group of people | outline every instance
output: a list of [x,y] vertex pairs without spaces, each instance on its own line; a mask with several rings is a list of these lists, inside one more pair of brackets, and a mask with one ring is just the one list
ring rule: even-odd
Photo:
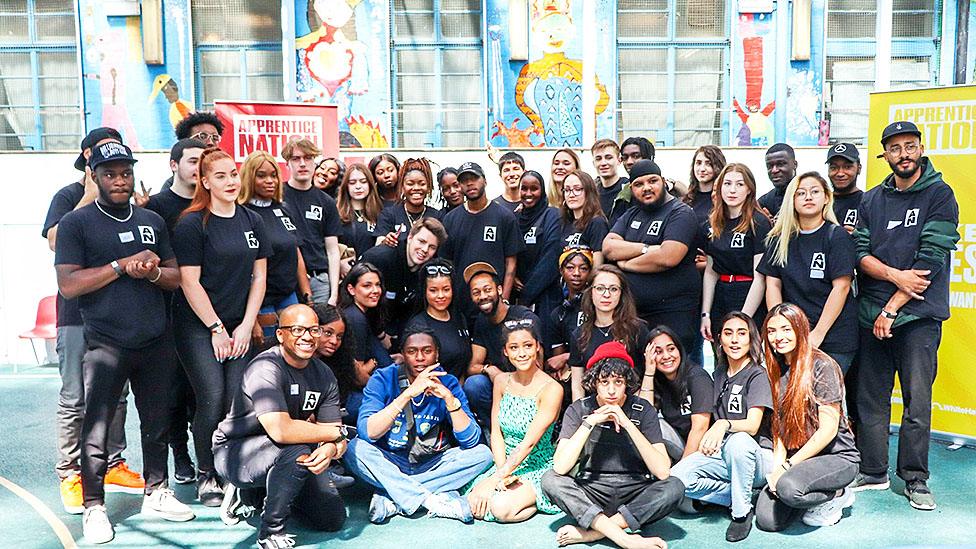
[[[694,154],[688,185],[665,177],[650,140],[598,140],[591,149],[596,178],[588,174],[571,148],[555,152],[549,177],[529,169],[515,151],[496,158],[504,193],[489,201],[483,168],[475,162],[435,170],[430,160],[377,155],[367,165],[326,158],[311,140],[292,140],[278,159],[263,151],[251,153],[240,167],[217,146],[224,128],[212,113],[198,112],[181,122],[170,157],[171,176],[156,195],[134,187],[136,159],[113,128],[96,128],[84,138],[75,167],[85,174],[55,195],[42,232],[54,252],[59,287],[58,348],[63,381],[58,416],[62,500],[67,513],[81,513],[87,540],[108,543],[115,534],[104,504],[106,490],[144,493],[143,512],[173,521],[192,520],[195,513],[169,489],[168,456],[173,451],[175,483],[196,483],[199,504],[216,507],[228,525],[261,508],[260,548],[293,546],[287,526],[293,514],[317,529],[337,531],[347,516],[340,490],[359,480],[374,488],[368,519],[376,524],[421,511],[450,519],[520,522],[536,514],[564,512],[574,520],[555,534],[560,545],[607,539],[622,547],[664,547],[665,541],[638,532],[677,509],[692,514],[711,504],[731,509],[727,540],[745,540],[753,525],[774,532],[799,519],[815,527],[836,524],[858,490],[887,488],[890,398],[897,371],[906,405],[899,437],[897,473],[913,508],[936,508],[927,484],[931,394],[942,322],[948,318],[949,254],[958,239],[955,195],[925,155],[917,126],[899,121],[885,128],[881,144],[892,173],[868,193],[857,189],[861,155],[853,144],[836,144],[827,152],[828,179],[811,170],[800,174],[792,147],[776,143],[764,155],[772,191],[758,197],[756,175],[744,164],[727,162],[719,146],[701,146]],[[144,465],[142,477],[125,466],[124,409],[131,389],[139,415]],[[703,369],[705,344],[715,353],[714,374]]]

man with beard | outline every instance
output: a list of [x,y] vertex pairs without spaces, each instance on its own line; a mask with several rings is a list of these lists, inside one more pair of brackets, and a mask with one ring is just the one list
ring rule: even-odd
[[919,128],[911,122],[893,122],[882,133],[883,156],[893,171],[882,183],[865,193],[858,211],[858,224],[854,233],[861,277],[859,319],[861,328],[857,388],[858,423],[856,433],[861,457],[860,472],[854,483],[854,490],[888,490],[888,439],[892,390],[896,371],[900,382],[904,405],[898,447],[897,474],[906,482],[905,494],[913,508],[929,511],[937,506],[927,483],[933,383],[937,373],[937,358],[942,322],[949,318],[950,255],[960,238],[958,233],[959,209],[953,192],[924,154]]
[[[443,248],[442,257],[452,260],[456,274],[463,273],[469,265],[481,261],[490,264],[497,273],[504,273],[502,280],[502,298],[506,300],[510,297],[516,273],[516,257],[524,244],[516,216],[504,207],[488,200],[485,194],[486,183],[482,169],[477,163],[467,162],[459,167],[458,178],[467,200],[462,207],[453,208],[442,220],[449,237]],[[470,299],[461,297],[462,311],[469,317],[476,313]],[[455,279],[456,286],[461,287],[462,280]]]
[[857,210],[864,193],[857,186],[857,178],[861,171],[861,164],[859,158],[859,153],[855,145],[850,143],[837,143],[829,150],[826,161],[828,165],[828,176],[834,188],[834,199],[833,210],[839,222],[849,233],[853,233],[857,223]]
[[776,143],[767,149],[765,156],[768,177],[774,188],[758,199],[759,204],[765,211],[769,217],[774,218],[779,214],[787,185],[792,181],[795,176],[798,165],[793,148],[789,145],[784,143]]
[[180,275],[164,221],[155,213],[130,204],[134,186],[133,157],[129,148],[115,141],[93,147],[89,163],[99,192],[95,202],[66,215],[60,223],[55,260],[59,290],[67,299],[77,298],[84,321],[87,349],[83,358],[85,414],[82,429],[81,471],[84,505],[83,532],[90,543],[106,543],[115,535],[105,507],[103,484],[108,464],[108,434],[124,384],[130,380],[139,416],[144,463],[145,485],[142,512],[173,521],[193,520],[195,514],[167,488],[167,443],[170,425],[170,388],[178,364],[166,317],[166,291],[172,291],[180,285]]
[[507,152],[501,156],[498,162],[499,174],[503,184],[503,194],[495,198],[493,202],[497,203],[514,213],[521,206],[520,187],[520,179],[525,170],[525,165],[523,157],[517,153],[513,152]]
[[697,219],[691,207],[671,195],[659,167],[651,160],[640,160],[631,169],[631,187],[638,206],[631,208],[616,222],[603,242],[604,256],[609,261],[615,261],[627,278],[635,299],[638,314],[649,326],[666,325],[675,331],[690,354],[696,349],[700,349],[698,311],[701,281],[694,264],[695,249],[694,244],[698,229]]
[[526,307],[519,305],[509,305],[501,296],[502,287],[497,272],[492,265],[484,262],[474,262],[463,271],[464,280],[469,289],[471,300],[480,312],[477,316],[471,331],[472,343],[472,358],[463,388],[472,410],[482,424],[489,425],[492,402],[493,381],[499,373],[513,370],[503,353],[502,328],[506,322],[529,318],[538,324],[539,318]]

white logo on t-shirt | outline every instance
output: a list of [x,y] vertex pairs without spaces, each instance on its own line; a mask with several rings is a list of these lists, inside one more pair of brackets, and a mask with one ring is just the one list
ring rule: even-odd
[[733,248],[744,248],[744,241],[745,233],[739,232],[733,232],[730,247]]
[[658,235],[662,225],[662,221],[658,220],[651,222],[646,234],[653,236],[657,236]]
[[495,242],[496,238],[497,226],[484,226],[483,241],[488,242]]
[[309,211],[305,212],[305,217],[309,219],[316,220],[322,220],[322,207],[315,205],[311,205]]
[[524,240],[525,244],[536,244],[537,239],[536,235],[536,231],[537,227],[533,226],[525,233]]
[[141,242],[144,244],[155,244],[156,240],[155,233],[153,227],[149,226],[144,226],[140,225],[138,227],[140,234]]
[[578,327],[582,325],[584,321],[585,317],[583,312],[581,310],[577,315],[577,319],[576,326]]
[[727,409],[729,413],[742,414],[742,409],[741,394],[731,394],[729,400]]
[[244,235],[249,248],[256,249],[260,247],[259,241],[256,237],[253,231],[245,231]]
[[282,210],[278,208],[276,208],[272,210],[273,214],[279,217],[281,217],[284,215]]
[[292,222],[291,222],[289,217],[285,216],[284,216],[280,218],[286,230],[290,231],[294,231],[297,229],[296,228]]
[[119,238],[121,243],[126,243],[134,241],[134,236],[131,230],[126,232],[118,233]]
[[630,224],[631,228],[636,230],[640,228],[642,222],[635,220]]
[[577,232],[572,234],[566,238],[566,247],[578,247],[582,234]]
[[303,411],[308,411],[315,410],[317,407],[321,396],[321,392],[311,391],[306,391],[305,396],[303,402]]
[[907,227],[914,226],[918,224],[919,208],[914,208],[906,211],[904,226]]
[[810,269],[810,278],[815,279],[824,279],[825,261],[825,254],[822,252],[817,252],[813,254]]
[[687,395],[685,399],[682,403],[680,407],[680,413],[684,416],[692,414],[691,407],[692,402],[691,399],[691,395]]
[[848,226],[856,226],[857,222],[857,209],[848,209],[842,224]]

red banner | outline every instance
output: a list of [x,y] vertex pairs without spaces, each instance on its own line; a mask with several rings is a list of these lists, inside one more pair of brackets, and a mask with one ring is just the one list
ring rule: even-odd
[[293,139],[307,138],[317,145],[325,157],[338,155],[339,147],[337,107],[333,105],[276,102],[218,101],[214,102],[216,114],[225,127],[219,147],[232,156],[237,163],[243,162],[249,154],[257,150],[264,150],[276,158],[283,167],[285,163],[281,156],[281,152],[287,142]]

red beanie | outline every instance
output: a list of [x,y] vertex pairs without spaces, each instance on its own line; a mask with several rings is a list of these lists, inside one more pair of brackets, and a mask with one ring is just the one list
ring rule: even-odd
[[634,368],[634,362],[632,358],[628,353],[624,345],[617,341],[610,341],[597,347],[593,355],[588,361],[585,368],[589,369],[600,360],[610,358],[615,358],[623,360],[627,362],[631,368]]

